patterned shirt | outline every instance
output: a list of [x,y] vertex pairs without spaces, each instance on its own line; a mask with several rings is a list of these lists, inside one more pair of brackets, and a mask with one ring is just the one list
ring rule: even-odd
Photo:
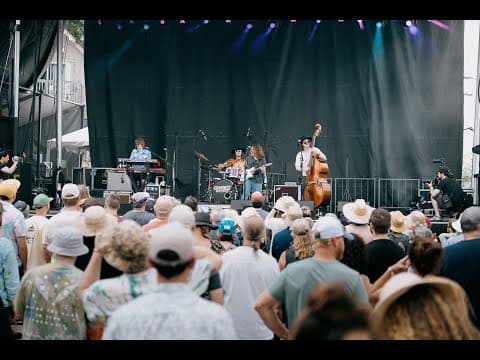
[[122,306],[113,313],[108,322],[102,338],[108,340],[121,340],[125,339],[136,340],[229,340],[237,339],[231,318],[223,307],[215,303],[202,299],[192,292],[185,284],[177,283],[158,284],[152,293],[140,297],[127,304]]
[[[157,284],[157,272],[155,268],[153,268],[138,274],[124,274],[118,277],[98,280],[91,285],[84,293],[83,298],[83,304],[88,320],[94,324],[100,324],[105,323],[109,316],[119,307],[135,299],[141,295],[146,294],[154,290]],[[191,274],[188,286],[195,294],[200,295],[207,290],[210,273],[210,266],[207,260],[200,259],[196,262]]]
[[21,262],[18,251],[17,237],[21,237],[26,236],[26,232],[27,234],[25,219],[22,213],[11,204],[9,202],[1,201],[3,208],[2,222],[2,226],[0,226],[0,237],[4,237],[11,240],[15,250],[17,257],[18,266],[20,266]]
[[12,306],[20,284],[19,272],[16,253],[12,243],[9,239],[0,237],[0,297],[5,307]]
[[85,315],[81,299],[79,295],[78,288],[83,272],[72,265],[65,265],[57,263],[50,263],[33,268],[28,271],[23,278],[15,300],[15,313],[23,316],[23,339],[28,340],[86,340],[86,324]]
[[133,160],[150,160],[151,158],[151,154],[150,150],[146,149],[145,149],[142,151],[136,150],[138,149],[133,149],[130,155],[130,159]]

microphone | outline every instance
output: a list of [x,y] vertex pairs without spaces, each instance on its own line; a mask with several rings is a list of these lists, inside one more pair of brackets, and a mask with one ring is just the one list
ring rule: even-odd
[[205,141],[209,140],[208,139],[205,133],[202,129],[199,129],[200,134],[201,134]]
[[247,132],[246,136],[249,137],[251,134],[251,129],[249,126]]

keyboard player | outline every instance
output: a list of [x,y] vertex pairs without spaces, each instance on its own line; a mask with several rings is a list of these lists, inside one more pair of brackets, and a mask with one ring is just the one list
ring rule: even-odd
[[[147,174],[144,170],[145,170],[145,164],[141,164],[137,165],[132,163],[131,168],[134,171],[131,174],[132,182],[135,192],[142,191],[148,181],[146,178]],[[139,137],[135,139],[135,148],[131,152],[129,159],[134,161],[151,160],[152,156],[151,151],[145,148],[145,141],[143,137]]]

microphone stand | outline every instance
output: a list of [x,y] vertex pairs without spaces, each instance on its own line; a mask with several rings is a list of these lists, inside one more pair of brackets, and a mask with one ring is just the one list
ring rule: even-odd
[[172,196],[176,197],[175,196],[175,182],[176,164],[176,160],[177,144],[177,140],[178,134],[179,133],[175,132],[174,139],[173,160],[172,158]]

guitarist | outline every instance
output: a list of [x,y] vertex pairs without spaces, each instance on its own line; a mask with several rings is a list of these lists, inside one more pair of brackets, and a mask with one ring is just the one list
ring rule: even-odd
[[[266,171],[265,166],[266,162],[264,152],[262,146],[259,144],[253,144],[250,148],[247,156],[245,160],[246,173],[245,177],[244,190],[242,197],[243,200],[246,200],[250,198],[251,193],[258,191],[262,193],[262,184],[263,186]],[[253,175],[250,178],[249,174]]]

